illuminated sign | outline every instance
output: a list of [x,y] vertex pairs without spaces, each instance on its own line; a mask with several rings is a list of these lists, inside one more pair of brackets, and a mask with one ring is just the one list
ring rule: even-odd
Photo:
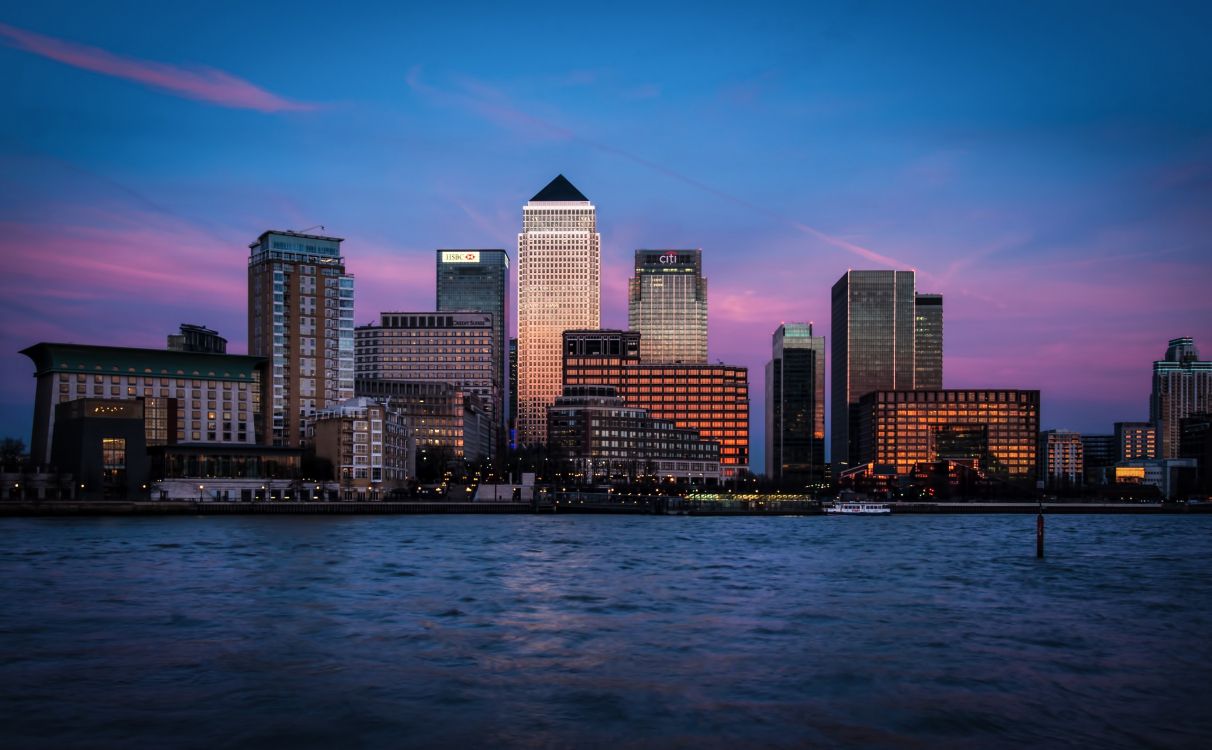
[[678,257],[676,253],[667,253],[660,255],[659,260],[660,264],[676,264],[678,261]]
[[480,263],[480,253],[475,251],[442,251],[442,263]]

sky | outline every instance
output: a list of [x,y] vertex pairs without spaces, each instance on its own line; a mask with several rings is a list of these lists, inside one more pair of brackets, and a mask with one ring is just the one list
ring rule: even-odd
[[42,340],[160,348],[181,322],[204,324],[227,336],[231,353],[246,352],[246,247],[264,230],[323,227],[344,240],[347,267],[356,277],[357,324],[373,322],[381,310],[433,309],[435,247],[503,247],[515,258],[522,204],[560,172],[596,205],[603,257],[603,327],[627,327],[626,283],[635,248],[702,248],[709,285],[709,358],[750,367],[752,466],[762,470],[763,373],[773,330],[783,321],[808,321],[829,337],[829,288],[848,269],[916,269],[919,290],[945,294],[945,386],[1041,389],[1042,426],[1108,434],[1114,421],[1147,419],[1151,364],[1172,337],[1189,336],[1212,358],[1212,95],[1212,5],[1205,3],[724,3],[665,4],[161,3],[84,4],[50,0],[0,9],[0,387],[0,435],[29,438],[34,393],[33,366],[18,350]]

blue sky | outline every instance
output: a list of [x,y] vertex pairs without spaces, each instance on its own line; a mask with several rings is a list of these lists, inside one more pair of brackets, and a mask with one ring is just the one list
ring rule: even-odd
[[828,336],[828,288],[848,268],[916,268],[920,290],[946,294],[946,386],[1040,388],[1045,426],[1109,433],[1112,421],[1146,418],[1150,365],[1172,336],[1191,335],[1212,351],[1212,95],[1211,6],[1199,3],[1023,3],[998,6],[963,3],[493,5],[119,3],[91,6],[52,2],[0,10],[0,69],[7,88],[0,125],[0,248],[11,271],[0,283],[0,432],[28,435],[33,393],[30,363],[15,351],[41,339],[156,346],[182,321],[214,326],[244,351],[246,245],[265,229],[324,226],[346,239],[346,257],[358,280],[358,323],[389,309],[433,305],[433,247],[515,247],[522,203],[557,173],[565,173],[598,207],[604,259],[604,325],[626,327],[625,280],[635,247],[702,247],[710,286],[711,357],[751,367],[754,465],[761,468],[761,374],[773,329],[783,320],[811,320]]

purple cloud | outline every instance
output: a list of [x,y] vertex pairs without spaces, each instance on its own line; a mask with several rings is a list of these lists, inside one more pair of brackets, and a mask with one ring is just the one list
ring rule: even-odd
[[185,68],[168,64],[120,56],[102,49],[50,37],[0,23],[0,37],[13,47],[85,70],[133,81],[187,98],[239,109],[249,109],[266,112],[315,110],[317,105],[292,101],[267,91],[249,82],[220,70],[206,67]]

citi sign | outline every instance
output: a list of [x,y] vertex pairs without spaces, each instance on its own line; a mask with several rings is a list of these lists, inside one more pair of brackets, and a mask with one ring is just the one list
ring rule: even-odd
[[676,253],[666,253],[659,256],[659,262],[662,264],[676,264],[678,261],[678,257]]

